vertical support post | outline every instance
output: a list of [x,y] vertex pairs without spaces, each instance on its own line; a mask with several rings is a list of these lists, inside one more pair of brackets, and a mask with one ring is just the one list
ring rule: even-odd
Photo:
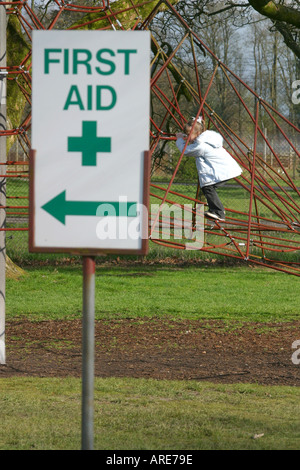
[[[6,54],[6,9],[5,5],[0,5],[0,133],[1,133],[7,129],[6,120]],[[5,285],[6,263],[6,242],[5,231],[0,229],[0,364],[5,364],[6,360],[5,343]],[[6,176],[0,176],[0,206],[6,206]],[[0,159],[0,163],[6,163],[6,137],[0,134]],[[0,209],[0,228],[4,229],[6,224],[6,213],[5,209]],[[1,165],[1,175],[6,175],[6,169],[5,165]]]
[[260,101],[258,98],[256,101],[255,124],[254,140],[253,155],[253,159],[251,171],[251,184],[250,193],[249,212],[248,225],[247,234],[247,238],[246,253],[245,260],[248,260],[249,256],[250,242],[251,227],[252,217],[252,209],[254,193],[255,172],[256,166],[256,159],[257,137],[258,127],[259,111]]
[[264,130],[264,134],[265,138],[264,143],[263,158],[265,163],[264,169],[266,169],[267,157],[267,129],[265,126]]
[[82,329],[82,450],[93,450],[94,440],[94,352],[95,306],[95,257],[83,256],[83,306]]

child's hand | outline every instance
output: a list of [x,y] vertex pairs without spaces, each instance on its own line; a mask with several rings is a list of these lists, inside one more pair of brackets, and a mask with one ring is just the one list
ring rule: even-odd
[[182,133],[176,133],[176,139],[183,138],[181,139],[185,139],[186,135]]

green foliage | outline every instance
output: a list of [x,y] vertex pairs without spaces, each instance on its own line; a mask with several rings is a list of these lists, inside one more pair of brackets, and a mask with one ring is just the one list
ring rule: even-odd
[[[126,0],[116,0],[111,5],[111,11],[118,11],[118,20],[125,29],[130,29],[135,23],[137,19],[137,10],[142,21],[146,19],[160,1],[158,0],[142,3],[138,0],[132,0],[130,3]],[[105,17],[107,16],[107,12],[105,12],[100,16],[98,12],[85,14],[82,19],[74,24],[73,26],[80,26],[80,29],[88,29],[97,30],[111,25],[110,21],[107,18],[101,19],[101,16]],[[165,10],[168,8],[163,4],[159,6],[159,11]],[[180,0],[170,0],[171,4],[175,5]],[[128,10],[131,5],[139,5],[134,9]],[[115,18],[112,12],[111,21],[115,23]],[[98,18],[100,19],[94,22]]]

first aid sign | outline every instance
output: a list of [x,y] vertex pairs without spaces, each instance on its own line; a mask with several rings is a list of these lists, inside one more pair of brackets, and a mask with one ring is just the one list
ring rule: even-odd
[[33,31],[32,62],[32,173],[30,191],[30,251],[67,251],[76,253],[119,252],[145,253],[147,241],[149,170],[149,91],[150,35],[148,31]]

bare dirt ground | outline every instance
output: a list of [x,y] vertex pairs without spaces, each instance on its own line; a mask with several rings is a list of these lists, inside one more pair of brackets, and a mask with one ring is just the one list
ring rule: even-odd
[[[124,377],[210,381],[217,383],[254,383],[270,385],[281,385],[300,386],[300,366],[292,362],[292,354],[298,352],[292,348],[292,343],[300,338],[300,322],[276,324],[247,324],[235,329],[226,327],[226,323],[214,321],[176,321],[146,318],[137,320],[127,319],[108,321],[96,321],[95,326],[95,376],[100,377]],[[32,322],[25,320],[6,322],[6,346],[7,352],[6,365],[0,365],[0,378],[18,376],[55,377],[81,376],[82,357],[81,352],[81,320]]]

